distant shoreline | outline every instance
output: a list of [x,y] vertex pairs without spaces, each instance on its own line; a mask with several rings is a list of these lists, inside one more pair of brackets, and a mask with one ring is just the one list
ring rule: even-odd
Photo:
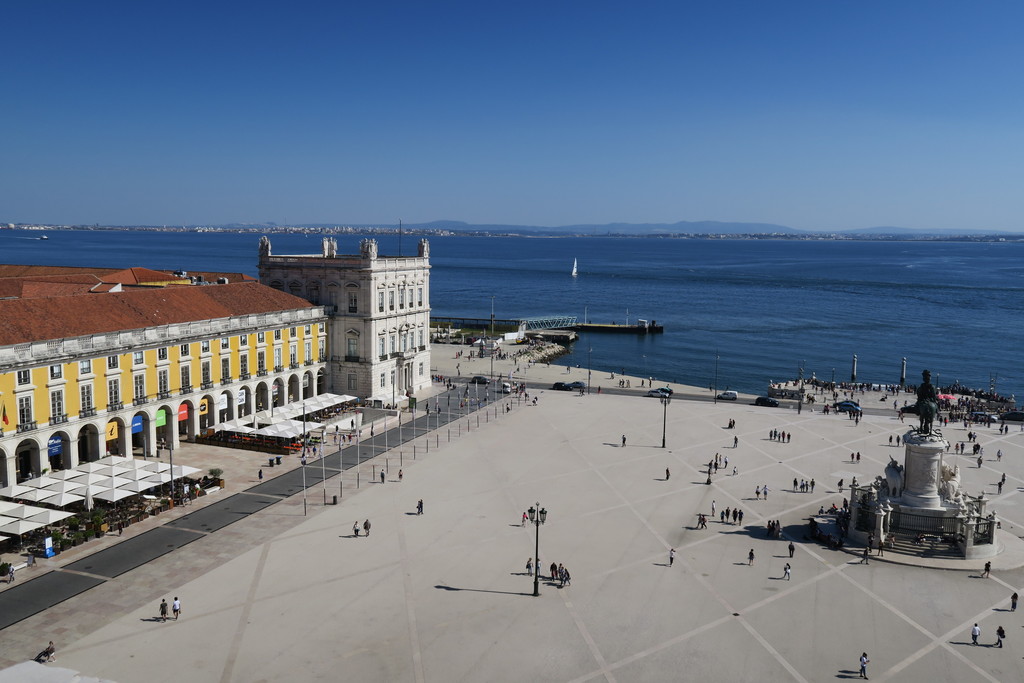
[[302,234],[312,236],[345,235],[399,235],[435,237],[457,236],[462,237],[548,239],[594,238],[617,239],[645,239],[732,240],[885,242],[954,242],[1009,243],[1024,242],[1024,234],[974,234],[952,235],[896,233],[892,234],[820,233],[700,233],[674,232],[638,233],[571,233],[540,231],[509,232],[503,231],[435,229],[384,227],[342,227],[260,226],[247,227],[193,226],[128,226],[13,224],[13,228],[6,226],[0,227],[0,235],[5,231],[30,231],[37,232],[78,231],[196,233],[239,234]]

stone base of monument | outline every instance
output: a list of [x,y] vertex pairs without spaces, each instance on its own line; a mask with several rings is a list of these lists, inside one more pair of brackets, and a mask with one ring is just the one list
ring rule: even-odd
[[893,534],[902,541],[927,539],[928,543],[899,543],[902,552],[914,552],[915,545],[923,550],[941,544],[968,560],[988,558],[998,554],[1002,547],[996,540],[997,521],[994,514],[986,514],[987,501],[983,494],[973,497],[960,489],[959,468],[944,466],[943,458],[947,445],[940,433],[922,434],[912,430],[904,436],[905,460],[903,466],[893,460],[882,475],[869,485],[852,487],[850,537],[864,544],[870,535],[884,541]]

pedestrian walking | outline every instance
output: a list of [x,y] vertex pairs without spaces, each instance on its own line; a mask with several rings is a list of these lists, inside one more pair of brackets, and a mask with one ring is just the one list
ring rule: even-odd
[[423,513],[423,500],[419,499],[417,503],[417,515],[422,515]]
[[553,561],[549,567],[550,579],[554,581],[557,577],[558,571],[558,565]]
[[358,521],[355,521],[353,525],[353,533],[355,537],[359,537],[360,527]]
[[863,652],[859,660],[860,670],[860,678],[868,679],[866,666],[870,661],[867,656],[865,651]]
[[528,517],[527,512],[524,511],[522,514],[521,523],[521,527],[525,527]]
[[382,484],[386,483],[385,482],[385,471],[382,469],[380,473],[380,479]]
[[370,532],[371,524],[367,518],[364,522],[363,527],[366,536],[368,537]]
[[763,485],[762,488],[762,493],[764,500],[767,500],[768,498],[769,489],[768,489],[767,485]]
[[15,568],[13,563],[10,563],[8,568],[7,581],[8,584],[13,583],[15,579]]
[[755,554],[753,549],[750,549],[749,553],[748,554],[748,566],[752,566],[754,563],[755,558]]
[[975,623],[971,630],[972,645],[978,645],[978,639],[981,633],[981,629],[977,623]]
[[761,489],[758,485],[755,489],[755,496],[756,500],[760,500],[761,493]]
[[810,490],[812,494],[813,494],[815,486],[815,481],[812,477],[812,479],[810,482]]
[[861,564],[869,564],[869,547],[865,545],[862,555]]
[[791,565],[787,562],[784,567],[784,577],[786,581],[791,580]]
[[991,562],[987,561],[984,565],[984,569],[982,573],[982,578],[990,578]]
[[676,551],[672,548],[669,553],[669,566],[671,567],[673,566],[676,553]]
[[261,483],[263,479],[263,474],[262,469],[259,469],[258,474],[258,479]]
[[1001,648],[1003,647],[1003,640],[1006,636],[1004,628],[1000,624],[997,628],[996,632],[997,638],[995,646]]
[[794,557],[795,547],[791,540],[788,546],[789,555],[790,559]]
[[625,447],[626,443],[626,435],[623,434],[621,438],[621,447]]
[[734,448],[738,448],[738,436],[734,436],[734,442],[733,446]]
[[1018,593],[1014,592],[1011,597],[1011,611],[1015,611],[1017,607],[1018,597]]
[[175,620],[177,620],[180,615],[181,611],[181,602],[176,595],[172,603],[172,612]]
[[670,472],[669,468],[666,468],[665,473],[665,479],[667,482],[670,478]]
[[527,559],[526,568],[527,573],[529,576],[533,576],[533,558],[532,557]]
[[162,600],[159,606],[159,615],[162,622],[166,622],[168,615],[168,605],[166,599],[162,599]]
[[838,481],[838,489],[841,494],[843,490],[844,481],[843,478]]
[[398,473],[398,478],[399,482],[402,482],[403,478],[403,471],[401,468]]
[[713,500],[711,506],[711,517],[715,516],[716,512],[716,500]]

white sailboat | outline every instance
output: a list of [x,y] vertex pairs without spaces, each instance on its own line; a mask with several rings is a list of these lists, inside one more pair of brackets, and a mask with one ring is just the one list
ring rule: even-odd
[[577,277],[578,273],[577,264],[577,260],[574,258],[573,268],[572,269],[571,276],[573,277]]

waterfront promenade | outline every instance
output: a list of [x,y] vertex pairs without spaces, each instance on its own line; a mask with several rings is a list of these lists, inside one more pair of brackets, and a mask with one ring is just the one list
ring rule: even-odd
[[[316,488],[309,493],[309,516],[303,517],[302,495],[289,497],[0,632],[0,654],[8,664],[33,656],[50,638],[58,642],[57,664],[116,681],[253,681],[347,679],[365,681],[432,681],[735,680],[808,681],[857,677],[857,657],[866,650],[873,680],[998,681],[1024,678],[1015,642],[1023,636],[1024,614],[1009,611],[1009,596],[1024,584],[1019,552],[995,558],[991,579],[979,578],[981,567],[950,560],[939,570],[877,558],[860,565],[859,547],[835,552],[804,540],[805,518],[823,506],[842,503],[837,480],[870,479],[902,451],[888,445],[888,435],[903,434],[910,427],[887,415],[868,415],[857,425],[843,417],[734,403],[674,400],[666,409],[654,398],[531,390],[539,405],[511,403],[511,412],[482,412],[455,422],[451,444],[444,426],[427,455],[422,435],[415,462],[404,445],[402,482],[391,458],[386,484],[368,483],[369,462],[357,493],[348,471],[342,504],[324,506]],[[1004,522],[1001,538],[1015,538],[1023,525],[1024,434],[979,428],[986,458],[980,470],[967,455],[958,459],[968,492],[986,491]],[[519,526],[522,512],[537,501],[549,511],[540,533],[541,566],[562,562],[572,574],[571,586],[543,583],[536,599],[524,565],[534,549],[534,528]],[[554,366],[532,368],[528,381],[585,380],[585,371]],[[697,512],[709,513],[713,500],[718,511],[737,506],[745,512],[742,525],[709,518],[708,529],[695,529]],[[999,624],[1009,632],[1006,648],[971,647],[968,629],[979,622],[989,645]],[[182,619],[164,624],[156,619],[160,598],[183,599]],[[255,465],[239,459],[235,472],[225,466],[228,481],[255,480]],[[730,463],[708,487],[704,468],[717,451]],[[453,376],[455,359],[443,356],[444,347],[435,350],[434,372]],[[488,373],[489,361],[460,362],[462,376]],[[786,539],[766,540],[765,524],[780,519]],[[817,480],[814,494],[792,491],[792,478]],[[372,520],[371,537],[352,537],[352,522]],[[766,438],[772,428],[793,433],[787,445]],[[661,449],[662,417],[667,414],[667,449]],[[768,484],[768,500],[755,500],[754,489]],[[949,427],[946,438],[963,439],[963,428]],[[997,496],[995,484],[1005,470],[1008,483]],[[792,580],[782,579],[785,563],[792,563]],[[669,548],[677,549],[674,567],[667,566]]]

